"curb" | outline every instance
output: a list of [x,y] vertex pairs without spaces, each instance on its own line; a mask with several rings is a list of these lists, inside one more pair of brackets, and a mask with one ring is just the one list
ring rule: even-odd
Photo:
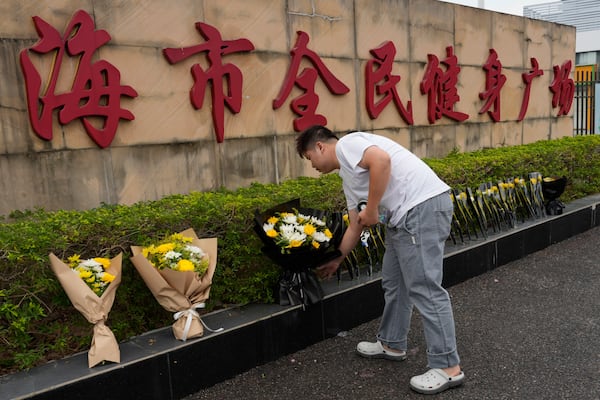
[[[248,370],[337,335],[380,316],[383,305],[379,271],[369,275],[361,275],[353,280],[329,281],[323,282],[324,300],[303,310],[300,305],[284,307],[276,304],[254,304],[216,311],[203,316],[204,323],[213,328],[223,327],[224,331],[217,333],[206,333],[203,337],[183,342],[175,340],[170,327],[161,328],[130,339],[120,344],[121,363],[100,365],[90,369],[87,365],[87,351],[22,372],[0,377],[0,399],[30,399],[81,398],[84,393],[86,399],[142,399],[178,399],[233,377]],[[501,232],[485,239],[447,246],[444,264],[444,287],[452,286],[600,225],[598,210],[600,195],[594,195],[569,203],[562,214],[525,222],[513,229]]]

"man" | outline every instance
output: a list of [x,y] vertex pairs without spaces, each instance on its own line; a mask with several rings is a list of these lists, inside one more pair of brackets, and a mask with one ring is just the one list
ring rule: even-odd
[[[324,174],[339,169],[350,219],[350,224],[339,246],[342,256],[319,267],[317,271],[321,277],[331,277],[344,259],[357,244],[363,229],[381,222],[386,225],[385,237],[386,247],[382,268],[382,281],[385,303],[376,342],[359,342],[356,352],[365,357],[401,361],[406,359],[407,341],[413,306],[417,307],[423,319],[429,369],[425,374],[412,377],[409,384],[413,390],[427,394],[437,393],[461,384],[464,380],[456,345],[454,320],[449,295],[442,285],[444,244],[449,234],[453,208],[448,186],[418,157],[394,141],[381,136],[363,132],[352,132],[339,139],[325,126],[313,126],[300,134],[295,141],[298,154],[311,162],[313,168]],[[366,207],[357,208],[366,201]]]

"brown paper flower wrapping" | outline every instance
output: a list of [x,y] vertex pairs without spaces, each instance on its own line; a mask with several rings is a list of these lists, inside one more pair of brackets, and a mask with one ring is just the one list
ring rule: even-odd
[[113,333],[105,324],[114,301],[117,289],[121,281],[122,271],[122,253],[111,259],[110,273],[116,277],[109,285],[100,297],[90,289],[84,281],[66,264],[52,253],[49,255],[51,268],[57,277],[74,307],[91,323],[94,324],[92,341],[88,356],[88,365],[90,369],[103,361],[108,361],[120,363],[120,351],[118,343]]
[[157,270],[142,254],[143,246],[131,246],[133,255],[131,261],[159,304],[168,311],[173,312],[175,321],[172,327],[176,339],[184,341],[190,338],[203,336],[204,327],[199,315],[196,310],[204,307],[208,298],[217,261],[217,238],[211,238],[199,239],[192,228],[179,233],[182,235],[193,239],[192,244],[201,248],[209,257],[209,268],[203,276],[198,276],[198,273],[191,271],[176,271],[167,269]]

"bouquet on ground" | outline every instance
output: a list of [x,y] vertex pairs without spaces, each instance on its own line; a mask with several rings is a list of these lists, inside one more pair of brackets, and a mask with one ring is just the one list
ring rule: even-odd
[[68,258],[67,264],[58,258],[54,253],[49,254],[51,268],[57,277],[74,307],[93,325],[93,336],[90,349],[88,353],[88,366],[91,368],[103,361],[120,362],[120,350],[114,334],[105,324],[114,301],[117,289],[121,281],[122,261],[122,253],[111,259],[98,257],[97,258],[83,259],[76,254]]
[[133,256],[131,260],[136,269],[159,304],[168,311],[173,312],[175,321],[172,326],[174,335],[177,340],[185,341],[190,338],[203,336],[204,329],[214,332],[203,323],[197,310],[205,307],[205,303],[208,299],[217,260],[217,238],[211,238],[199,239],[191,228],[185,231],[167,236],[163,241],[146,247],[132,246]]
[[254,230],[263,243],[262,252],[283,269],[280,281],[279,296],[280,304],[284,305],[300,303],[304,305],[314,303],[320,300],[323,295],[321,287],[314,273],[313,269],[341,255],[337,248],[343,235],[344,226],[342,213],[300,207],[300,200],[296,199],[280,204],[264,212],[256,212],[254,222]]

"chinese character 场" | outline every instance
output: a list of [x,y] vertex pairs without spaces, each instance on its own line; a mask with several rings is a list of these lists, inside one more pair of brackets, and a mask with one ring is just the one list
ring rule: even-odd
[[[309,37],[305,32],[298,31],[298,36],[296,44],[291,50],[292,60],[281,88],[277,97],[273,102],[273,109],[277,109],[281,107],[291,92],[295,84],[297,86],[305,92],[290,102],[290,106],[294,114],[301,116],[294,120],[294,129],[298,132],[303,130],[313,125],[327,125],[327,119],[322,115],[315,113],[318,105],[318,96],[315,92],[315,85],[317,77],[321,77],[332,94],[340,95],[348,93],[350,89],[335,77],[328,69],[317,54],[307,48]],[[299,67],[304,56],[313,64],[314,68],[306,68],[298,75]]]
[[[73,16],[67,28],[64,36],[37,15],[33,19],[40,40],[28,49],[24,49],[20,54],[20,61],[25,80],[29,115],[33,130],[40,137],[46,140],[51,140],[53,136],[52,127],[52,119],[53,111],[58,109],[58,121],[64,125],[76,119],[81,119],[85,129],[92,140],[101,148],[108,147],[114,138],[120,119],[133,120],[135,116],[130,112],[120,107],[120,96],[137,97],[137,92],[129,86],[120,86],[120,73],[113,65],[103,60],[92,62],[93,53],[111,39],[109,34],[103,30],[95,30],[94,22],[88,13],[79,9]],[[55,93],[62,61],[65,56],[80,57],[71,90],[65,93]],[[30,51],[44,55],[54,52],[54,59],[49,76],[49,81],[42,92],[43,81],[30,57]],[[90,117],[100,117],[103,121],[102,127],[98,128],[91,123]]]
[[[202,109],[206,86],[211,82],[212,106],[212,115],[217,142],[222,143],[224,139],[224,104],[234,113],[240,113],[242,101],[243,75],[240,70],[234,65],[230,63],[223,64],[222,57],[229,54],[239,52],[246,52],[254,50],[254,45],[247,39],[241,39],[226,41],[222,40],[220,32],[212,26],[198,21],[194,26],[206,41],[205,43],[185,48],[167,48],[163,50],[163,54],[170,64],[179,62],[198,53],[205,52],[210,65],[205,71],[199,64],[194,64],[191,68],[191,72],[194,82],[190,94],[191,101],[194,108]],[[227,94],[224,93],[223,80],[227,86]]]
[[521,122],[524,118],[528,107],[530,96],[531,86],[533,79],[542,75],[543,75],[543,70],[540,69],[538,62],[536,58],[531,58],[532,69],[527,73],[522,73],[522,79],[526,86],[520,111],[517,121]]
[[434,54],[428,54],[428,62],[424,77],[420,85],[422,94],[427,94],[428,98],[428,119],[431,124],[445,116],[454,120],[461,122],[469,118],[468,115],[454,110],[454,106],[460,99],[456,86],[460,69],[458,65],[457,58],[453,53],[452,45],[446,48],[447,58],[440,63],[446,66],[445,72],[439,65],[440,61]]
[[[406,109],[402,103],[396,89],[396,84],[402,80],[400,76],[391,74],[394,58],[396,53],[396,49],[392,41],[386,41],[377,48],[369,50],[374,58],[369,60],[366,65],[365,72],[366,100],[366,108],[371,119],[376,119],[386,106],[393,100],[403,120],[409,125],[413,125],[412,102],[408,100]],[[375,95],[381,96],[379,101],[375,102]]]
[[[500,119],[500,101],[501,99],[500,92],[503,86],[506,82],[506,76],[502,72],[502,65],[498,58],[497,52],[493,49],[490,49],[488,58],[483,68],[486,72],[486,76],[485,91],[479,94],[480,99],[487,100],[479,112],[481,114],[487,111],[494,122],[498,122]],[[493,105],[493,109],[491,112],[490,109]]]
[[553,108],[560,107],[557,116],[566,115],[568,114],[571,108],[574,96],[575,87],[574,82],[569,76],[571,71],[572,64],[570,60],[562,64],[562,66],[553,66],[554,74],[554,78],[549,88],[553,94],[552,103]]

